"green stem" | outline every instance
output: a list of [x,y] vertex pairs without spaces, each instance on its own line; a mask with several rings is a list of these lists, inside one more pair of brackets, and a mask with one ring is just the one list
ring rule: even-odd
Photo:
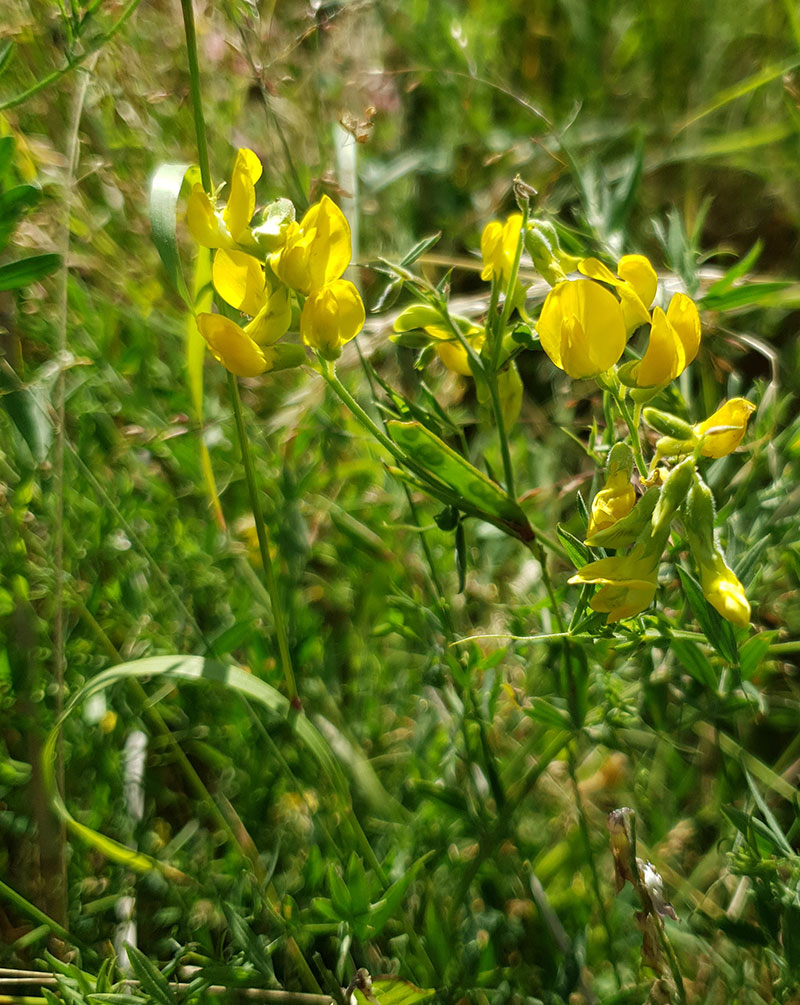
[[542,579],[544,583],[559,633],[563,634],[565,638],[569,636],[558,604],[547,564],[547,560],[543,545],[537,530],[537,537],[528,545],[536,557],[540,565],[542,573]]
[[631,445],[639,472],[642,477],[647,477],[647,465],[643,455],[639,433],[639,414],[640,410],[637,405],[635,417],[631,416],[630,410],[621,395],[613,388],[610,392],[627,427],[631,438]]
[[577,779],[574,750],[571,744],[568,748],[568,767],[578,814],[579,826],[585,847],[587,859],[592,879],[592,887],[596,899],[607,941],[608,957],[612,967],[618,988],[622,988],[622,981],[617,962],[613,955],[613,941],[608,912],[603,900],[595,858],[591,843],[591,838]]
[[242,413],[238,384],[235,376],[228,371],[229,394],[231,398],[251,505],[256,527],[261,559],[271,603],[275,632],[285,681],[290,701],[295,708],[300,708],[300,703],[289,649],[287,630],[270,553],[270,539],[259,501],[254,471],[249,449],[249,443]]
[[181,4],[185,32],[187,53],[190,75],[190,83],[198,157],[203,187],[207,193],[211,193],[212,188],[205,122],[202,105],[202,98],[195,26],[192,0],[181,0]]

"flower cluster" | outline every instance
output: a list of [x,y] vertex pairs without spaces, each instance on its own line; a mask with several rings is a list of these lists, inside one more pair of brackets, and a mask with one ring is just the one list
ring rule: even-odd
[[341,278],[350,263],[352,252],[349,226],[343,214],[327,195],[310,208],[298,224],[292,203],[280,198],[263,209],[255,221],[255,186],[262,173],[261,162],[251,150],[242,149],[237,152],[226,204],[220,209],[216,195],[211,196],[196,184],[188,200],[187,219],[191,234],[199,245],[215,250],[212,273],[215,291],[229,306],[250,320],[242,325],[221,313],[198,313],[197,326],[217,360],[235,375],[247,377],[301,364],[306,357],[301,345],[279,342],[290,329],[299,309],[299,333],[304,344],[319,351],[328,360],[337,358],[343,345],[360,331],[366,318],[363,303],[355,285]]
[[[643,613],[655,598],[659,567],[674,521],[679,522],[697,567],[704,597],[725,618],[740,627],[749,624],[750,607],[741,584],[727,563],[716,536],[713,499],[696,466],[701,457],[721,458],[739,447],[755,405],[743,398],[731,399],[705,420],[692,425],[674,415],[641,406],[677,378],[696,357],[702,340],[698,309],[687,295],[675,292],[665,310],[654,303],[658,290],[657,274],[648,260],[638,254],[621,257],[615,273],[594,257],[575,262],[580,278],[557,277],[545,300],[536,326],[541,347],[554,364],[575,379],[594,377],[617,404],[638,447],[640,417],[662,436],[656,441],[654,456],[648,473],[640,466],[640,482],[647,490],[638,499],[633,479],[634,451],[627,443],[618,443],[609,450],[606,480],[592,502],[586,538],[588,546],[615,550],[616,554],[585,564],[569,582],[601,586],[589,605],[613,623]],[[644,355],[619,364],[632,334],[644,327],[648,335]]]

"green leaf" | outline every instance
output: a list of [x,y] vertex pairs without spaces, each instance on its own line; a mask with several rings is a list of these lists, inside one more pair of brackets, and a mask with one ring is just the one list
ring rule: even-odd
[[465,529],[463,520],[458,520],[455,530],[455,555],[456,567],[458,578],[458,585],[457,592],[462,593],[465,587],[467,568],[467,553]]
[[[36,186],[25,184],[15,186],[0,194],[0,248],[4,247],[22,215],[30,208],[37,203],[41,195],[40,189]],[[5,168],[0,173],[0,177],[5,172]],[[13,152],[13,145],[10,150]]]
[[186,175],[191,166],[184,164],[165,164],[158,168],[153,178],[150,191],[150,216],[153,239],[171,282],[191,312],[194,308],[193,300],[189,293],[181,268],[177,242],[177,205]]
[[710,286],[707,292],[707,296],[714,296],[725,292],[731,288],[736,280],[742,278],[751,269],[758,259],[763,249],[763,241],[759,238],[749,251],[738,261],[731,266],[721,278]]
[[678,639],[673,637],[670,642],[670,648],[680,664],[697,682],[709,689],[712,693],[716,691],[718,684],[718,680],[713,668],[705,655],[696,644],[688,640]]
[[6,291],[21,288],[51,273],[60,265],[61,257],[57,254],[48,253],[33,256],[0,266],[0,291]]
[[151,1001],[164,1005],[177,1005],[177,1000],[166,978],[141,950],[131,945],[126,945],[126,949],[132,970],[141,987]]
[[793,300],[800,298],[800,291],[795,284],[790,281],[748,283],[717,294],[710,291],[699,302],[699,306],[705,309],[720,311],[731,310],[758,305],[767,306],[783,302],[786,298],[779,296],[787,290],[795,287],[795,296]]
[[[423,989],[401,978],[392,976],[380,976],[372,978],[372,995],[379,1005],[415,1005],[434,996],[436,992],[432,989]],[[359,1005],[375,1005],[374,1001],[370,1003],[359,989],[355,989],[353,993]]]
[[563,545],[569,558],[577,570],[592,561],[592,556],[587,546],[561,525],[557,525],[557,534]]
[[733,665],[738,664],[738,645],[731,624],[727,621],[707,602],[697,581],[687,570],[678,565],[677,570],[679,574],[684,594],[691,610],[709,642],[724,660]]
[[346,881],[350,896],[351,910],[354,915],[360,915],[366,913],[370,905],[369,896],[369,891],[366,872],[361,858],[352,851],[348,863]]
[[568,712],[556,707],[542,697],[532,697],[530,705],[523,708],[523,713],[532,719],[552,728],[562,730],[571,728],[571,717]]
[[777,631],[766,631],[755,635],[742,644],[739,653],[741,672],[744,679],[750,681],[768,653],[771,644],[777,635]]
[[245,919],[235,910],[231,904],[223,900],[222,906],[228,925],[228,929],[236,946],[244,952],[246,958],[260,974],[267,978],[271,983],[276,984],[276,980],[270,955],[260,939],[252,930]]
[[378,936],[391,918],[397,913],[404,898],[410,887],[423,867],[433,855],[435,851],[431,850],[421,857],[394,883],[388,888],[381,899],[371,907],[369,918],[370,926],[372,930],[371,938]]
[[[2,75],[8,67],[14,54],[14,44],[13,40],[8,40],[0,49],[0,75]],[[13,137],[7,137],[7,139],[11,139],[13,145]],[[2,170],[0,170],[0,176],[2,176]]]
[[23,385],[9,365],[3,362],[0,366],[0,401],[25,442],[35,464],[41,464],[46,458],[52,441],[53,427],[50,417],[49,396],[54,378],[48,377],[35,381],[29,385]]
[[403,449],[422,467],[458,494],[472,506],[489,514],[498,519],[527,526],[527,520],[519,505],[496,484],[419,422],[389,421],[386,426],[396,443]]
[[443,234],[439,232],[421,240],[411,248],[401,262],[401,267],[408,268],[416,262],[420,257],[437,244]]
[[0,182],[2,181],[9,169],[12,163],[15,149],[15,141],[13,136],[5,136],[0,139]]

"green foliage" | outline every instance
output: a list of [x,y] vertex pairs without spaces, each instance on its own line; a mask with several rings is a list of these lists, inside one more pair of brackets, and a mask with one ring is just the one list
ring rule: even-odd
[[[682,924],[665,923],[691,1001],[793,1001],[799,980],[797,756],[800,420],[797,416],[797,73],[800,26],[791,4],[482,3],[284,4],[197,7],[202,88],[214,176],[227,179],[235,148],[252,145],[265,164],[257,204],[289,194],[300,211],[324,191],[353,208],[365,301],[391,312],[414,281],[470,323],[487,317],[488,291],[475,277],[481,228],[511,210],[515,174],[539,190],[531,211],[554,227],[564,254],[645,252],[673,273],[703,310],[704,337],[696,363],[652,403],[691,426],[736,395],[761,402],[739,453],[698,462],[717,503],[714,533],[753,606],[753,630],[733,629],[705,600],[680,522],[665,547],[654,607],[615,630],[588,606],[597,588],[566,585],[575,569],[608,556],[583,540],[611,438],[626,432],[600,390],[553,373],[534,333],[544,287],[534,286],[495,371],[523,385],[519,419],[507,422],[513,498],[484,387],[444,369],[419,329],[390,342],[391,319],[374,318],[339,364],[338,379],[395,447],[377,446],[315,373],[291,371],[240,386],[303,713],[288,717],[271,603],[260,578],[251,509],[223,375],[204,355],[184,306],[209,288],[209,257],[194,262],[184,223],[183,168],[155,169],[197,161],[179,5],[10,2],[0,52],[0,313],[0,831],[2,964],[45,969],[57,977],[49,1002],[218,1001],[210,985],[339,994],[363,966],[374,976],[353,989],[359,1002],[405,1005],[428,999],[500,1003],[646,1000],[652,985],[630,888],[616,896],[605,815],[621,805],[636,808],[640,854],[659,870]],[[83,838],[69,836],[65,864],[42,784],[41,754],[56,785],[63,742],[64,800]],[[124,785],[126,739],[136,729],[148,734],[142,817],[132,818]],[[135,898],[138,941],[125,974],[107,956],[121,897]],[[65,693],[56,684],[57,527],[63,519]],[[62,279],[66,290],[68,356],[58,356]],[[344,173],[342,146],[354,159],[356,190]],[[72,126],[79,141],[75,170],[66,161]],[[59,380],[65,388],[65,423],[56,422]],[[64,904],[54,894],[59,868],[68,878]],[[148,192],[155,192],[155,245],[148,220]],[[341,141],[340,119],[364,142]],[[81,957],[61,962],[70,941]]]

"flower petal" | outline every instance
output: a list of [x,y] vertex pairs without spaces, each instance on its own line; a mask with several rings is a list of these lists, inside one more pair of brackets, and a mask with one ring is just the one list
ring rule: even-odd
[[215,256],[212,269],[213,283],[216,290],[223,299],[233,307],[253,317],[263,308],[266,298],[266,281],[263,267],[255,258],[242,252],[236,251],[219,250]]
[[315,231],[314,239],[310,245],[308,265],[311,291],[318,290],[340,278],[350,263],[352,252],[350,229],[344,214],[328,196],[323,196],[319,203],[311,208],[301,222],[301,231]]
[[352,339],[362,328],[365,320],[364,306],[356,287],[349,281],[337,279],[316,292],[310,294],[303,308],[300,320],[300,332],[303,342],[310,347],[318,349],[323,353],[338,354],[341,346]]
[[626,343],[626,333],[622,310],[618,301],[606,288],[589,280],[564,281],[552,289],[545,300],[537,326],[542,347],[554,364],[574,378],[593,376],[606,371],[620,359]]
[[207,342],[215,358],[233,374],[244,377],[256,376],[270,369],[269,357],[239,325],[222,315],[202,313],[197,315],[197,327]]
[[728,455],[739,446],[745,434],[750,416],[757,409],[753,403],[743,398],[735,398],[730,400],[704,421],[694,426],[695,434],[706,437],[702,447],[702,454],[708,457],[719,458]]
[[658,281],[656,273],[651,263],[645,256],[637,255],[625,255],[618,261],[617,274],[628,286],[632,288],[646,309],[651,306],[656,294]]
[[224,221],[234,241],[239,241],[247,229],[255,210],[255,185],[262,173],[262,165],[256,154],[251,150],[244,148],[238,151],[234,165],[227,204],[224,211]]
[[201,185],[195,184],[187,202],[187,221],[191,235],[198,244],[204,247],[213,249],[233,246],[233,242],[221,219],[218,215],[210,198]]
[[647,349],[640,363],[632,368],[631,373],[639,387],[654,387],[667,386],[685,367],[685,352],[677,333],[660,307],[656,307],[653,312],[651,329]]
[[667,320],[673,328],[682,344],[684,353],[683,369],[691,363],[695,358],[699,349],[701,338],[701,326],[699,314],[696,306],[690,297],[680,292],[672,296],[666,315]]
[[290,326],[292,313],[289,292],[285,287],[280,287],[269,295],[260,310],[244,330],[248,336],[261,346],[273,344],[284,335]]

